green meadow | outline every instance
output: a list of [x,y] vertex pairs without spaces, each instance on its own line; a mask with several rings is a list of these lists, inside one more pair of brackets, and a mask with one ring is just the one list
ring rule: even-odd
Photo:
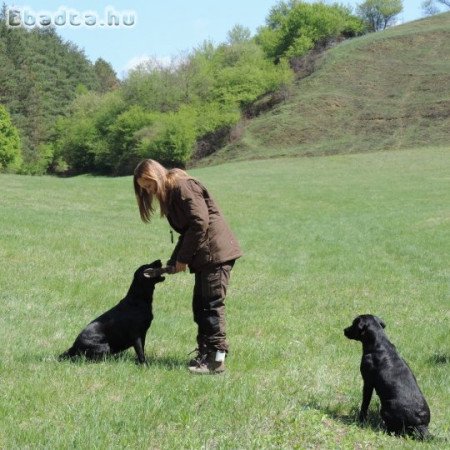
[[[148,367],[137,367],[133,350],[98,363],[57,361],[57,355],[69,347],[83,326],[124,297],[136,267],[159,258],[166,261],[172,250],[168,223],[157,216],[149,226],[140,222],[130,177],[108,178],[85,176],[70,178],[0,175],[0,448],[93,449],[150,449],[369,448],[450,448],[450,341],[449,337],[450,155],[448,148],[431,148],[309,158],[294,158],[232,163],[192,170],[192,174],[205,183],[224,211],[246,254],[234,268],[227,303],[228,328],[231,351],[227,361],[227,373],[220,376],[193,376],[187,372],[188,353],[195,348],[195,330],[190,307],[193,276],[187,273],[170,276],[154,290],[154,321],[147,336]],[[431,440],[423,443],[385,435],[380,428],[377,396],[372,399],[369,423],[362,427],[356,421],[363,386],[359,370],[361,344],[344,338],[343,329],[360,313],[373,313],[385,319],[387,334],[413,370],[431,409]]]

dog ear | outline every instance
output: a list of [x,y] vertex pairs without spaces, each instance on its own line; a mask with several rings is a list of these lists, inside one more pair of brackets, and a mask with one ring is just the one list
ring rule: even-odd
[[154,260],[154,261],[148,264],[150,266],[154,268],[160,268],[162,267],[162,263],[160,259],[156,260]]
[[367,323],[363,320],[361,318],[358,320],[357,327],[360,336],[364,336],[365,332],[367,328]]

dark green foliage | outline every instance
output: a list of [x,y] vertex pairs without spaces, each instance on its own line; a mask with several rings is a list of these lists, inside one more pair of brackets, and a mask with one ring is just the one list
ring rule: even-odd
[[119,81],[115,72],[112,67],[110,63],[99,57],[94,64],[94,70],[98,83],[98,92],[105,93],[115,89],[119,86]]
[[103,90],[106,82],[105,70],[101,65],[95,71],[93,64],[87,60],[85,54],[72,43],[63,41],[53,29],[34,29],[30,31],[20,27],[8,28],[5,22],[6,7],[4,5],[0,19],[0,102],[8,108],[14,124],[19,130],[22,138],[23,154],[23,164],[21,171],[25,173],[45,173],[52,160],[51,147],[48,143],[52,136],[54,123],[57,117],[67,113],[68,107],[75,97],[78,89],[83,86],[85,90]]

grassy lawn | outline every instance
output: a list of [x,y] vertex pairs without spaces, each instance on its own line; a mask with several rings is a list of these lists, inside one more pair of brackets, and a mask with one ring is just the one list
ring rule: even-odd
[[[155,318],[147,337],[148,367],[142,368],[134,364],[134,351],[100,363],[59,363],[56,355],[67,349],[81,329],[91,320],[125,296],[135,267],[160,257],[164,262],[172,251],[168,223],[158,218],[149,226],[140,222],[130,177],[110,179],[85,176],[67,179],[0,175],[0,339],[0,448],[158,448],[165,449],[188,448],[450,448],[449,293],[450,215],[450,153],[441,147],[416,150],[233,163],[191,171],[210,188],[239,238],[246,255],[234,267],[228,301],[228,319],[231,353],[227,361],[228,373],[214,377],[194,377],[187,372],[188,352],[194,348],[195,332],[190,306],[193,277],[187,273],[170,276],[155,291],[154,310]],[[360,312],[380,315],[387,324],[386,331],[414,372],[431,408],[433,441],[423,443],[387,436],[379,429],[378,398],[372,399],[370,424],[362,429],[355,421],[361,398],[360,344],[343,338],[343,330]]]

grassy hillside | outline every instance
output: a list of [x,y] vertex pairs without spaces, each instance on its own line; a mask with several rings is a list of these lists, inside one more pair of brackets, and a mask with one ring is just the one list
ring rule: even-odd
[[309,77],[301,80],[295,85],[291,98],[279,107],[247,123],[242,138],[201,163],[207,164],[236,159],[246,159],[293,155],[315,155],[362,152],[390,149],[410,148],[425,145],[447,145],[450,138],[450,34],[450,13],[403,25],[342,43],[324,54],[318,63],[317,70]]
[[[450,447],[450,387],[448,327],[449,313],[448,293],[450,241],[449,230],[449,152],[435,147],[416,150],[234,163],[192,171],[206,183],[223,208],[245,251],[245,257],[235,265],[227,304],[231,351],[226,375],[214,377],[194,377],[187,372],[188,352],[194,348],[195,331],[190,309],[192,274],[171,275],[156,289],[154,305],[155,319],[147,337],[148,368],[136,367],[133,352],[97,364],[58,362],[55,357],[70,345],[81,328],[125,294],[135,267],[157,258],[167,259],[172,249],[167,222],[157,219],[150,226],[140,223],[130,178],[70,178],[0,176],[0,343],[0,448],[108,449],[113,448],[204,449],[331,448],[441,449]],[[433,440],[424,444],[385,435],[379,430],[378,401],[374,397],[368,426],[362,428],[355,421],[361,398],[360,345],[344,338],[343,330],[357,314],[369,312],[379,315],[387,322],[386,332],[413,369],[431,408]]]

